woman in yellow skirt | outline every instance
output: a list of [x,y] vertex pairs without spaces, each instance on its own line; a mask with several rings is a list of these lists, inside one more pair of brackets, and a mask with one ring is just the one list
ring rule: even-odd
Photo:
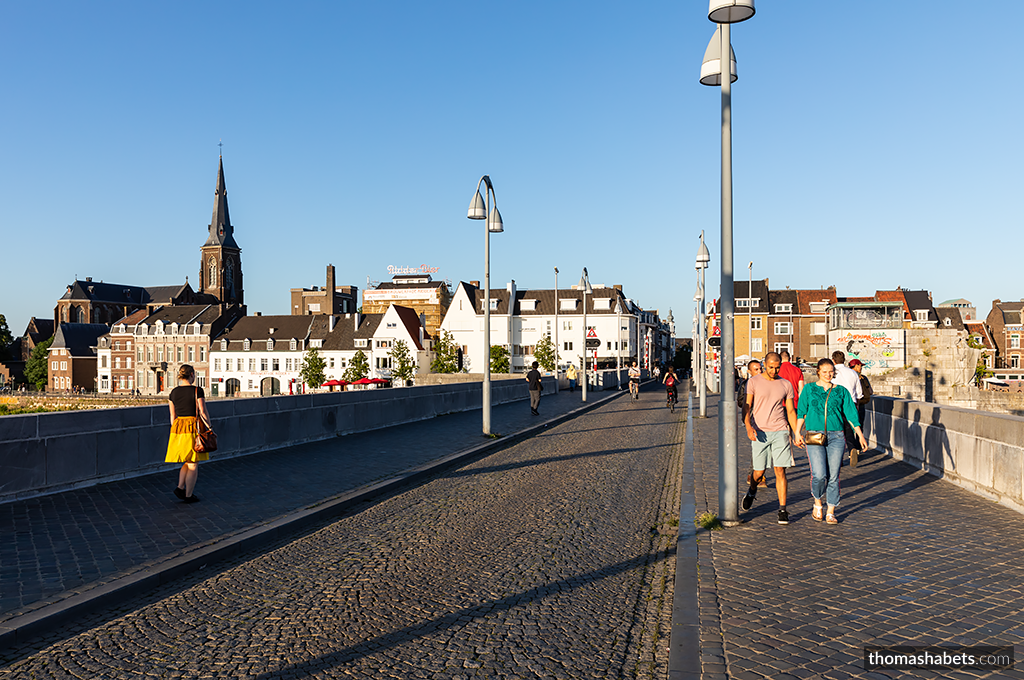
[[206,407],[204,390],[200,387],[194,387],[195,372],[192,366],[186,364],[181,366],[178,373],[178,385],[169,394],[169,403],[171,422],[171,429],[165,461],[171,463],[182,463],[177,486],[174,490],[175,495],[186,503],[193,503],[200,500],[193,492],[198,474],[198,461],[208,460],[208,453],[196,453],[193,448],[194,440],[198,432],[198,417],[203,417],[207,426],[211,421]]

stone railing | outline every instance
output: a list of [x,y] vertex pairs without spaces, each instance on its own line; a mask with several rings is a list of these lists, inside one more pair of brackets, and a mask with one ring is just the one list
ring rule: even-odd
[[[164,460],[169,432],[169,410],[165,402],[154,406],[0,416],[0,502],[136,476],[167,469]],[[259,398],[210,400],[207,405],[219,442],[218,459],[247,454],[430,418],[442,414],[482,408],[480,383],[457,384]],[[521,379],[492,381],[492,405],[528,399],[528,383]],[[554,391],[553,377],[544,379],[544,392]]]
[[930,403],[875,396],[872,400],[865,415],[865,434],[870,444],[892,456],[980,495],[1024,513],[1024,417],[1000,414]]

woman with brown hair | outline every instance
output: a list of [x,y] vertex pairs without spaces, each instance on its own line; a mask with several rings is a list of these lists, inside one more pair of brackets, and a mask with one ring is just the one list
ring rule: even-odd
[[203,417],[207,426],[211,421],[206,408],[204,390],[200,387],[194,387],[195,372],[192,366],[186,364],[181,366],[178,372],[178,385],[169,394],[169,403],[171,422],[171,429],[165,461],[171,463],[182,463],[179,475],[178,484],[174,490],[175,495],[188,504],[201,500],[193,492],[198,474],[198,462],[208,460],[208,453],[198,453],[192,448],[198,431],[198,418]]

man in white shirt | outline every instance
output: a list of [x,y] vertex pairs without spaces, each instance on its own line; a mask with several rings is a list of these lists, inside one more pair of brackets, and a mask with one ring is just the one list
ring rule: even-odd
[[[835,366],[835,376],[832,380],[832,384],[844,386],[852,396],[855,404],[863,395],[859,373],[845,365],[845,355],[841,350],[832,353],[832,360]],[[851,466],[856,468],[860,450],[855,446],[856,439],[852,436],[852,432],[849,428],[849,424],[844,421],[844,431],[846,435],[847,447],[850,451],[851,461]]]

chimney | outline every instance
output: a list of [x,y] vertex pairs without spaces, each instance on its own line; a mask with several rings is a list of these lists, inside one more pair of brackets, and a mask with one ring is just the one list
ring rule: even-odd
[[329,317],[329,331],[332,332],[334,331],[335,321],[335,317],[332,312]]
[[616,284],[612,287],[616,290],[620,292],[622,292],[622,285],[620,284]]
[[421,312],[419,315],[419,320],[420,324],[419,329],[419,343],[422,348],[424,346],[425,334],[425,314]]
[[[480,282],[477,280],[476,280],[468,282],[471,283],[469,284],[477,288],[481,287],[480,286]],[[69,289],[70,291],[70,286]]]
[[360,320],[361,314],[357,313],[352,314],[354,321],[354,331],[358,331],[358,329],[360,324]]
[[326,280],[326,292],[327,290],[326,301],[327,313],[333,315],[335,312],[336,281],[335,283],[335,267],[330,264],[327,265]]
[[257,317],[261,317],[262,315],[262,313],[258,311],[253,314]]

